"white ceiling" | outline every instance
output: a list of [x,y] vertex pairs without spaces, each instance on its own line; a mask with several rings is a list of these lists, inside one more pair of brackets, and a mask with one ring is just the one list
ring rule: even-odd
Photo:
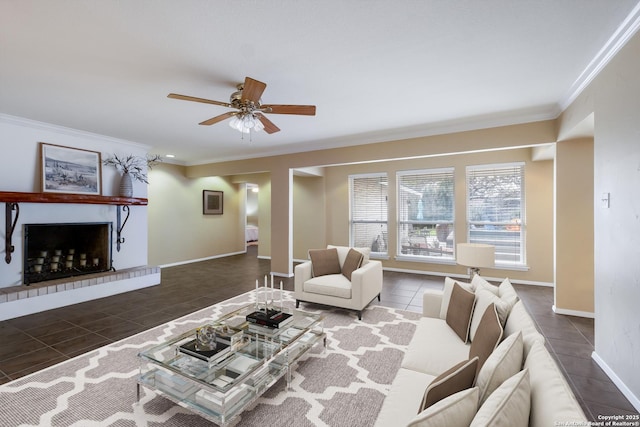
[[[175,154],[178,161],[188,164],[279,154],[553,118],[573,99],[615,43],[632,33],[640,15],[638,0],[260,0],[101,0],[0,0],[0,113],[59,125],[148,145],[155,154]],[[225,107],[168,99],[169,92],[225,101],[246,75],[268,84],[261,101],[271,104],[316,104],[317,116],[268,115],[282,131],[270,135],[263,133],[243,137],[224,123],[202,127],[197,123],[230,110]]]

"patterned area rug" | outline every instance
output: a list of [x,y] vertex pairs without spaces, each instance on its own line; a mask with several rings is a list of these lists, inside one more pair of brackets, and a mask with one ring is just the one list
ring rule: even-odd
[[[375,421],[383,400],[398,369],[406,347],[414,333],[419,314],[376,306],[365,309],[362,321],[358,321],[355,312],[303,303],[302,310],[325,313],[324,329],[327,334],[327,346],[324,352],[318,344],[294,372],[290,390],[282,378],[234,422],[241,426],[371,426]],[[139,404],[136,400],[136,379],[140,369],[137,354],[140,350],[195,327],[255,300],[255,292],[249,292],[30,375],[0,386],[0,425],[9,426],[212,426],[208,421],[143,387]],[[293,294],[285,291],[285,307],[294,307]]]

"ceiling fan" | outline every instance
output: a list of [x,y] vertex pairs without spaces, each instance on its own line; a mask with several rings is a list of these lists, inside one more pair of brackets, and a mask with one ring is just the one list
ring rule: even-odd
[[232,94],[229,102],[224,102],[171,93],[167,96],[170,98],[212,104],[237,109],[214,117],[199,123],[201,125],[211,125],[222,121],[231,118],[230,126],[244,133],[248,133],[252,130],[263,130],[270,135],[281,130],[263,114],[265,113],[278,114],[307,115],[315,115],[316,109],[315,105],[293,105],[271,104],[261,104],[260,99],[266,87],[264,83],[246,76],[244,83],[237,84],[237,91]]

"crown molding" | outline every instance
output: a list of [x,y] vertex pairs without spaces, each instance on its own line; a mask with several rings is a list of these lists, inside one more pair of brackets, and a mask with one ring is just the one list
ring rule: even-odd
[[638,3],[605,44],[591,61],[572,85],[567,94],[564,100],[560,103],[561,111],[565,110],[583,91],[595,78],[628,41],[633,37],[640,27],[640,3]]
[[52,132],[65,135],[104,142],[131,146],[148,151],[151,147],[148,145],[113,137],[62,126],[6,114],[0,112],[0,123],[5,123],[48,132]]

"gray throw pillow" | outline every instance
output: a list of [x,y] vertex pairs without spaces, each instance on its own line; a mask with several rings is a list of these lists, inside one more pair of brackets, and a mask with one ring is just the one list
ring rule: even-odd
[[327,249],[309,250],[309,254],[312,264],[312,272],[314,277],[332,274],[340,274],[341,272],[337,249],[333,248],[334,249]]
[[360,267],[362,263],[363,259],[363,254],[356,250],[350,249],[342,267],[342,273],[347,279],[351,280],[352,273]]
[[452,290],[451,297],[446,317],[446,322],[466,344],[467,340],[468,342],[470,325],[475,301],[475,294],[464,289],[457,283],[455,283]]
[[469,358],[478,357],[479,359],[477,368],[479,372],[485,362],[501,341],[503,334],[503,329],[501,324],[494,304],[493,303],[488,306],[483,314],[474,339],[471,343],[469,351]]
[[427,408],[439,401],[451,395],[472,387],[475,381],[478,359],[476,356],[473,359],[462,361],[441,374],[432,381],[426,390],[420,407],[418,413],[422,412]]

